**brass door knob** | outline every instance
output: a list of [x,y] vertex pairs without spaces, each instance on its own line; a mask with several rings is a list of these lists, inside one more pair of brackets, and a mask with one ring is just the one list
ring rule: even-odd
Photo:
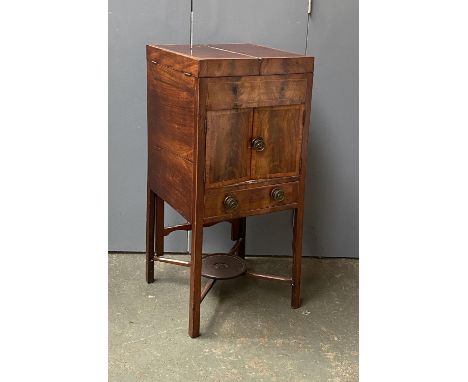
[[259,137],[252,139],[251,144],[252,149],[259,152],[264,150],[265,148],[265,144],[264,140],[260,137]]
[[227,196],[224,200],[224,206],[226,210],[233,210],[237,209],[239,205],[239,201],[233,196]]
[[285,195],[284,191],[278,188],[276,188],[271,191],[271,196],[274,201],[280,202],[284,200],[285,199]]

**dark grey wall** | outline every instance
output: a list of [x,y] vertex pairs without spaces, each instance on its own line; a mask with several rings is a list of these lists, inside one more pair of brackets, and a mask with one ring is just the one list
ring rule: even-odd
[[[304,237],[304,255],[358,257],[358,174],[357,170],[358,108],[358,55],[357,0],[314,0],[309,26],[307,54],[316,56],[309,154],[309,170],[306,200],[307,208]],[[110,0],[109,43],[109,250],[144,250],[145,197],[146,185],[146,121],[145,44],[149,42],[160,43],[189,43],[190,1],[140,1]],[[307,0],[286,1],[282,0],[233,1],[225,0],[194,0],[193,43],[250,42],[301,53],[305,52],[307,32]],[[269,215],[249,218],[247,226],[247,254],[283,255],[291,253],[291,212],[282,212]],[[224,223],[204,230],[204,251],[225,251],[230,245],[228,224]],[[166,238],[167,250],[186,251],[186,233],[180,232]],[[181,222],[181,218],[167,205],[166,210],[166,224]]]
[[[190,0],[131,0],[109,0],[109,182],[109,250],[143,251],[145,247],[145,223],[147,154],[146,139],[146,44],[151,42],[168,43],[185,43],[189,42],[190,26]],[[176,251],[186,251],[186,241],[184,232],[178,232],[167,239],[169,248]],[[169,208],[167,215],[168,224],[184,221],[173,211]]]
[[306,214],[304,232],[304,251],[315,255],[331,257],[358,257],[358,222],[359,218],[358,203],[358,40],[358,0],[313,0],[313,10],[309,24],[308,44],[307,53],[316,57],[309,148],[309,173],[306,190],[306,201],[309,213]]

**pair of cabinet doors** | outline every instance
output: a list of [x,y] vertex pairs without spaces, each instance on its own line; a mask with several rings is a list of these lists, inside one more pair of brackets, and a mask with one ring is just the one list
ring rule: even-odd
[[207,112],[206,127],[206,188],[220,187],[255,180],[299,176],[300,170],[301,146],[305,112],[304,105],[298,105],[277,106],[210,111]]

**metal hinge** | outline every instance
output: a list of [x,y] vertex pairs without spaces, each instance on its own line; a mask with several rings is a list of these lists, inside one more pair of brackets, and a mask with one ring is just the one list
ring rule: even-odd
[[205,117],[204,124],[204,131],[206,137],[207,131],[207,120]]
[[311,14],[312,10],[312,0],[308,0],[308,14]]
[[306,112],[304,108],[303,113],[303,117],[302,124],[304,127],[305,124]]

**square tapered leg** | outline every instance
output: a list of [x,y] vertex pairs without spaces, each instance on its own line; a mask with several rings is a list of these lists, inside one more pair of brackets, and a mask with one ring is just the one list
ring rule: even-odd
[[201,280],[202,258],[203,225],[201,222],[192,224],[192,245],[190,273],[190,285],[189,308],[189,336],[193,338],[200,336],[200,315],[201,293]]
[[146,229],[146,280],[148,284],[154,282],[154,259],[155,229],[155,194],[148,185],[147,190],[147,206]]
[[299,308],[301,304],[300,294],[301,278],[301,268],[302,248],[303,226],[304,211],[303,206],[299,208],[295,209],[294,217],[293,238],[293,246],[292,279],[292,285],[291,308]]
[[241,239],[242,239],[242,242],[241,242],[239,247],[237,253],[241,258],[245,258],[245,247],[246,225],[246,218],[244,217],[242,218],[236,219],[232,221],[231,230],[231,240],[235,241]]
[[164,200],[156,194],[155,197],[155,206],[156,210],[155,212],[156,216],[155,223],[155,247],[156,256],[164,256]]

